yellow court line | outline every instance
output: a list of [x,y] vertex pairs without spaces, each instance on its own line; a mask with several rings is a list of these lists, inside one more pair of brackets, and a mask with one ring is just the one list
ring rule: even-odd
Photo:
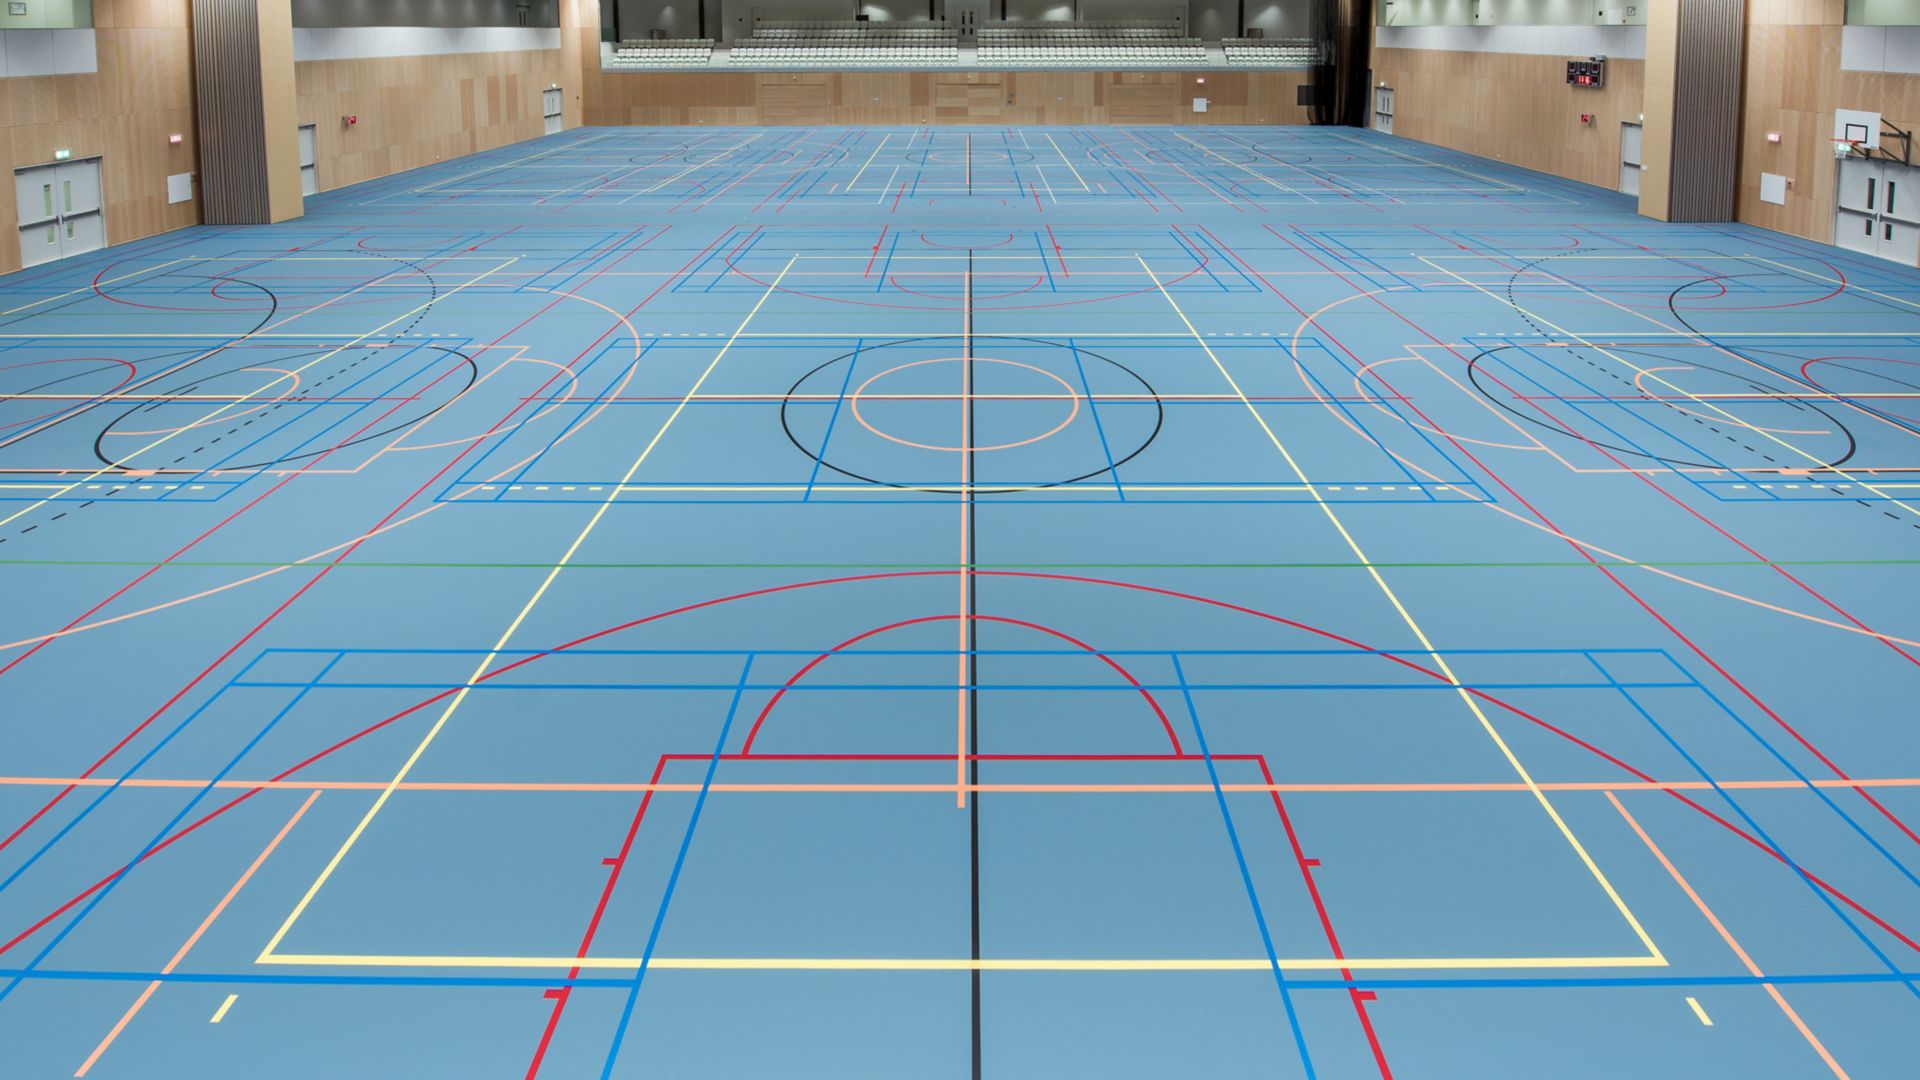
[[883,139],[860,169],[846,185],[845,190],[849,194],[853,193],[859,181],[878,154],[890,139],[891,133],[883,134]]
[[1687,996],[1685,1000],[1697,1017],[1702,1025],[1709,1027],[1713,1026],[1713,1022],[1695,997]]
[[[1528,970],[1582,968],[1631,968],[1665,966],[1664,957],[1637,956],[1331,958],[1107,958],[789,957],[654,957],[644,961],[648,970],[817,971],[1019,971],[1042,972],[1271,971],[1276,962],[1283,969],[1302,971],[1337,970]],[[263,955],[258,962],[306,966],[638,970],[642,957],[359,954],[284,954]]]
[[210,1018],[209,1023],[220,1024],[237,999],[237,993],[230,993]]
[[[602,500],[592,516],[496,641],[426,733],[268,941],[257,961],[265,963],[373,820],[392,797],[469,694],[472,688],[486,673],[616,501],[616,491]],[[778,288],[787,271],[784,267],[723,347],[717,353],[629,467],[620,484],[631,481],[684,410],[691,399],[728,354],[740,334]]]
[[1060,159],[1061,163],[1066,165],[1080,184],[1084,192],[1091,190],[1084,178],[1066,156],[1050,133],[1045,136],[1055,150]]
[[[1648,951],[1649,958],[1664,966],[1663,955],[1627,904],[1479,705],[1391,587],[1317,487],[1309,486],[1309,494],[1431,659],[1479,723]],[[1242,402],[1290,468],[1303,483],[1310,483],[1303,469],[1244,392],[1143,258],[1140,265],[1153,280],[1160,292]]]
[[581,139],[550,150],[468,172],[460,173],[439,183],[420,188],[412,189],[406,193],[416,195],[426,193],[459,181],[468,180],[492,171],[518,166],[547,157],[611,138],[611,134]]
[[1759,262],[1827,284],[1839,285],[1848,290],[1861,292],[1911,308],[1920,308],[1920,305],[1900,297],[1880,292],[1852,282],[1817,274],[1763,257],[1750,255],[1743,257],[1750,261]]
[[1299,195],[1307,199],[1311,203],[1319,202],[1303,192],[1298,191],[1250,168],[1242,163],[1234,162],[1213,150],[1185,135],[1175,132],[1178,137],[1220,160],[1225,163],[1236,167],[1288,194]]
[[663,179],[649,188],[633,194],[638,195],[649,194],[697,169],[715,164],[733,152],[764,136],[764,132],[725,149],[710,161],[690,166],[673,175]]
[[[289,371],[280,379],[274,379],[208,414],[192,424],[175,429],[152,442],[119,458],[119,462],[129,462],[186,432],[212,421],[288,378],[293,377],[345,351],[354,344],[412,316],[457,293],[473,282],[467,282],[439,295],[352,340],[346,342]],[[4,526],[58,499],[68,492],[121,468],[119,464],[100,466],[88,475],[0,520],[0,526]],[[201,356],[170,369],[174,371],[250,338],[254,335],[242,335],[233,342],[210,350]],[[519,260],[515,255],[495,269],[503,269]],[[111,400],[123,395],[119,391],[102,396],[102,400]],[[334,298],[339,299],[359,290],[355,289]],[[474,278],[475,282],[489,275],[490,271]],[[323,304],[309,310],[316,312],[327,305]]]
[[[0,312],[0,316],[13,315],[49,303],[72,296],[92,291],[99,285],[112,284],[188,261],[187,257],[181,257],[97,283],[91,282],[86,286]],[[231,261],[243,261],[236,258]]]
[[[1658,369],[1644,368],[1601,345],[1580,338],[1581,344],[1636,372],[1636,377],[1646,376],[1686,397],[1723,418],[1726,423],[1748,430],[1803,458],[1825,474],[1838,475],[1869,490],[1914,516],[1920,517],[1920,509],[1890,495],[1884,490],[1844,469],[1828,465],[1825,460],[1765,429],[1756,427],[1713,403],[1702,399],[1660,375]],[[1476,283],[1459,278],[1464,284],[1563,335],[1575,336],[1549,319]],[[1569,288],[1676,334],[1684,333],[1643,312],[1629,308],[1576,282],[1563,278]],[[1713,350],[1743,363],[1753,364],[1748,358],[1718,345],[1704,335],[1686,335],[1699,340]],[[1422,260],[1439,269],[1444,269],[1422,256]]]
[[[1340,140],[1364,149],[1381,151],[1414,163],[1412,167],[1436,168],[1455,173],[1473,180],[1502,188],[1515,193],[1528,194],[1566,202],[1573,201],[1542,190],[1538,191],[1524,186],[1512,184],[1471,172],[1463,168],[1442,162],[1423,160],[1406,153],[1348,137],[1340,136]],[[1434,189],[1404,189],[1413,192],[1429,191]]]

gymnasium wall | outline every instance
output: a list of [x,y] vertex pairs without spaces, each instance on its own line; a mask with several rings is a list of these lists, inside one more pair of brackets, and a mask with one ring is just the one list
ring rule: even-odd
[[[1909,26],[1844,26],[1845,0],[1803,0],[1799,3],[1751,0],[1748,11],[1749,29],[1738,201],[1738,220],[1822,242],[1831,241],[1837,172],[1831,149],[1833,114],[1838,107],[1881,112],[1885,121],[1910,131],[1920,124],[1920,28]],[[1760,173],[1781,174],[1793,182],[1783,206],[1759,200]],[[1768,143],[1768,132],[1780,134],[1780,143]]]
[[[1296,104],[1297,88],[1306,80],[1304,71],[1205,71],[1206,84],[1195,84],[1196,72],[1023,71],[1019,72],[874,72],[724,73],[587,72],[584,120],[589,125],[660,124],[674,125],[891,124],[1196,124],[1307,123],[1306,110]],[[1210,99],[1207,113],[1193,113],[1191,98],[1203,94]]]
[[[1376,27],[1372,79],[1394,89],[1394,134],[1595,185],[1616,189],[1619,185],[1621,124],[1636,121],[1642,109],[1643,27],[1511,27]],[[1608,55],[1607,85],[1599,90],[1570,87],[1565,83],[1565,60],[1584,55]],[[1582,113],[1594,116],[1590,125],[1579,122]]]
[[[7,171],[53,160],[55,148],[70,148],[75,158],[103,156],[105,216],[109,243],[118,244],[200,222],[197,199],[171,205],[167,200],[167,176],[196,169],[189,0],[94,0],[94,70],[65,74],[14,75],[0,79],[0,110]],[[18,243],[0,243],[0,273],[20,268]],[[12,184],[0,185],[0,219],[17,221]],[[172,132],[184,136],[179,147],[166,142]]]
[[[552,49],[297,61],[295,77],[299,124],[315,124],[318,183],[322,191],[540,136],[543,132],[542,94],[550,85],[569,83],[556,34]],[[349,128],[341,118],[356,115],[359,121]]]

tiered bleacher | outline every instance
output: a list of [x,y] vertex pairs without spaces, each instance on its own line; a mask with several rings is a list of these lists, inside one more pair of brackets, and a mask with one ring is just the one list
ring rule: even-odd
[[1184,36],[1180,23],[1137,20],[1093,22],[992,22],[983,25],[978,36],[978,61],[983,65],[1003,65],[1019,67],[1120,67],[1197,66],[1206,64],[1206,50],[1200,39]]
[[749,36],[734,41],[729,58],[733,64],[805,67],[937,67],[959,64],[958,34],[944,22],[902,22],[818,21],[758,22]]
[[1292,68],[1313,66],[1319,51],[1311,39],[1261,38],[1228,38],[1221,41],[1227,64],[1239,66],[1284,67]]
[[711,39],[639,39],[619,42],[613,50],[606,66],[625,68],[650,69],[668,67],[705,66],[710,62],[714,43]]

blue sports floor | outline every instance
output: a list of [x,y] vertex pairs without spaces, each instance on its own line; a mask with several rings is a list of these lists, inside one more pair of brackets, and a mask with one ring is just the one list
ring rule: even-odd
[[0,280],[0,1077],[1907,1077],[1920,1049],[1920,274],[1748,227],[1659,225],[1618,195],[1362,131],[1294,128],[587,129],[319,196],[288,226],[191,229]]

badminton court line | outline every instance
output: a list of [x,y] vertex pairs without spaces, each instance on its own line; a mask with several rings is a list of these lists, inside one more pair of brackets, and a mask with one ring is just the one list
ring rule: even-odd
[[1135,256],[1143,270],[1245,406],[1300,482],[1307,485],[1309,494],[1422,647],[1476,719],[1637,936],[1656,963],[1665,965],[1664,956],[1630,908],[1476,701],[1336,513],[1256,407],[1246,398],[1245,393],[1143,257]]
[[631,481],[699,390],[731,350],[738,337],[777,289],[794,260],[790,258],[779,274],[637,456],[620,482],[599,504],[592,516],[482,659],[427,732],[269,940],[255,962],[272,963],[274,951],[417,763],[469,694],[474,684],[485,675],[529,616],[618,499],[618,489]]

